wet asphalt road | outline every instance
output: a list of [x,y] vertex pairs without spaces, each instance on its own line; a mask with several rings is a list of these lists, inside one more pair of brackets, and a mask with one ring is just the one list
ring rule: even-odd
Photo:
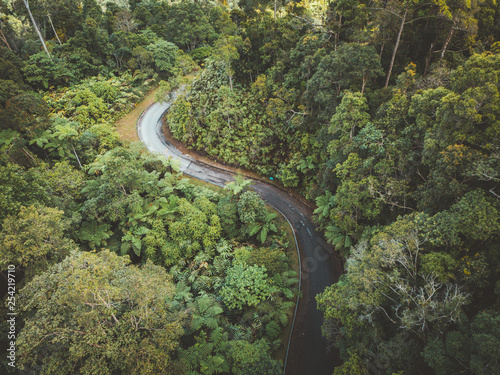
[[[334,354],[327,349],[327,343],[321,336],[322,314],[316,307],[315,295],[321,292],[338,279],[340,270],[340,261],[330,245],[326,244],[309,219],[311,212],[310,208],[289,194],[272,185],[254,179],[251,187],[270,205],[277,209],[286,217],[293,227],[299,247],[301,262],[301,286],[302,296],[299,300],[294,328],[292,334],[286,366],[285,375],[332,375],[334,366]],[[151,152],[159,153],[167,157],[175,157],[181,161],[181,172],[219,186],[233,180],[233,173],[208,165],[180,152],[163,135],[161,119],[170,106],[170,103],[155,103],[143,112],[137,123],[137,131],[140,139]]]

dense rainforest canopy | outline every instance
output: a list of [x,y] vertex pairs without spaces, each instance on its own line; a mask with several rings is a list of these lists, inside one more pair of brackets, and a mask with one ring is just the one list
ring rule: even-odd
[[[120,138],[113,122],[135,107],[147,92],[159,86],[159,101],[178,88],[177,97],[165,119],[166,130],[187,146],[228,165],[242,167],[272,178],[316,203],[315,221],[345,261],[345,275],[316,298],[325,318],[322,334],[339,351],[342,362],[334,374],[500,374],[500,5],[494,0],[451,1],[315,0],[292,1],[42,0],[0,0],[0,269],[5,279],[10,265],[16,269],[17,368],[42,374],[281,374],[280,359],[298,282],[284,226],[242,178],[217,191],[181,176],[176,161],[154,156]],[[10,295],[5,287],[2,315],[7,315]],[[16,373],[3,355],[0,362],[6,373]],[[4,341],[10,326],[3,319],[0,333]]]

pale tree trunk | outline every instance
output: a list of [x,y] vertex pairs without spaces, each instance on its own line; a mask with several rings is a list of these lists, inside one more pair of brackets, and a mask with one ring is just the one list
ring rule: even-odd
[[50,58],[51,56],[46,46],[45,42],[41,33],[38,27],[30,10],[29,3],[29,1],[27,0],[23,0],[23,2],[29,14],[31,20],[39,38],[45,51]]
[[380,53],[379,55],[381,60],[382,57],[385,45],[385,41],[383,41],[380,49]]
[[0,30],[0,38],[6,45],[11,51],[12,49],[9,44],[6,37],[1,29]]
[[56,31],[52,21],[51,18],[50,14],[49,12],[48,17],[49,21],[51,25],[53,31],[60,45],[62,45],[61,41]]
[[342,22],[343,18],[342,19],[342,14],[340,14],[339,17],[338,29],[338,33],[335,33],[335,43],[334,50],[337,51],[337,47],[339,42],[339,37],[341,30],[342,26]]
[[454,20],[450,30],[450,31],[442,48],[441,54],[440,57],[440,61],[443,59],[448,46],[453,36],[455,29],[455,22]]
[[388,87],[392,71],[394,64],[396,54],[399,47],[399,45],[401,37],[405,23],[408,10],[406,9],[401,21],[401,25],[398,34],[396,42],[394,48],[388,73],[385,84],[385,88],[387,88]]
[[230,61],[227,65],[227,73],[229,81],[230,86],[230,90],[233,91],[233,75],[234,73],[231,68],[231,64]]
[[75,156],[81,169],[83,169],[82,165],[78,156],[74,147],[72,143],[70,143],[73,150]]

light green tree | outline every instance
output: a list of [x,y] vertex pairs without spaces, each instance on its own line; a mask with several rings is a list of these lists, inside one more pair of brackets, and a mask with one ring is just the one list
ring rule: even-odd
[[[17,338],[19,366],[24,369],[38,368],[42,374],[109,373],[133,374],[139,372],[145,374],[170,373],[169,368],[172,364],[172,355],[177,347],[181,333],[182,315],[171,312],[171,304],[174,288],[164,269],[148,263],[140,267],[132,266],[126,257],[120,257],[106,250],[99,253],[74,252],[67,258],[27,284],[19,294],[19,304],[25,315],[25,324]],[[46,356],[48,350],[51,354],[50,358]]]
[[2,230],[0,234],[0,270],[6,270],[8,265],[11,264],[25,269],[29,278],[45,270],[51,265],[63,259],[77,246],[66,235],[70,222],[63,217],[63,212],[53,208],[32,205],[28,207],[21,207],[17,215],[7,217],[4,221]]
[[223,301],[231,310],[244,308],[246,306],[255,306],[260,302],[269,298],[271,294],[277,291],[277,288],[271,285],[270,280],[268,279],[265,267],[257,266],[235,265],[227,271],[227,275],[225,283],[220,293]]

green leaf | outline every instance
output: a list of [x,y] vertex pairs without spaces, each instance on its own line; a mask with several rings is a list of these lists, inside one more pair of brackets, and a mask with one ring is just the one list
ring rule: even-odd
[[136,237],[132,237],[132,247],[134,251],[134,253],[138,256],[140,256],[141,252],[141,242],[140,238]]

